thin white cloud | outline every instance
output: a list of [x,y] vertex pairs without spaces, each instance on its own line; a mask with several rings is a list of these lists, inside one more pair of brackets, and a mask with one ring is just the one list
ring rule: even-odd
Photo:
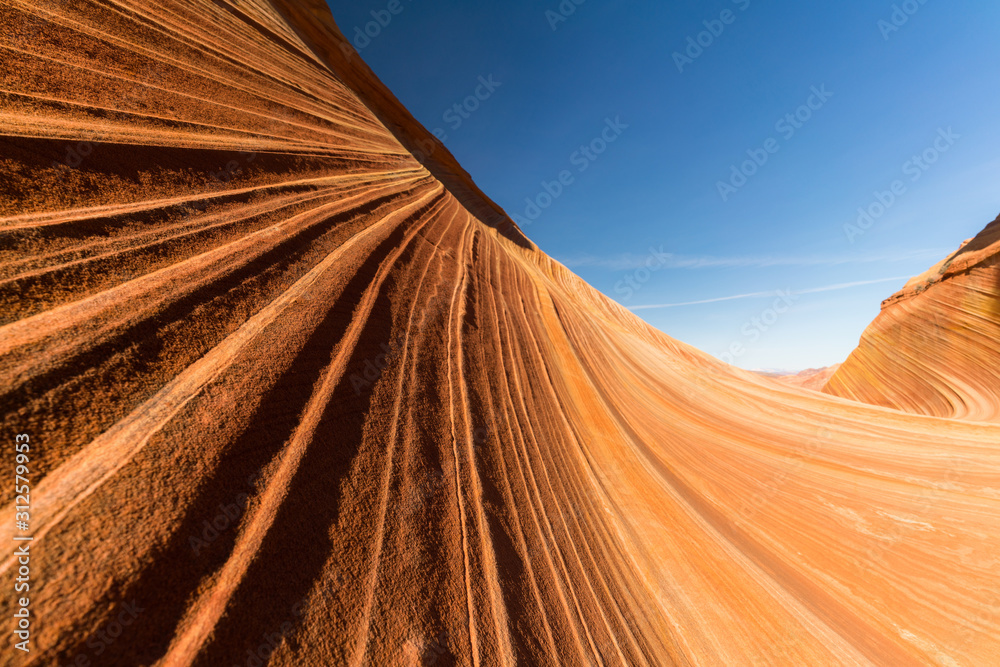
[[[782,266],[834,266],[850,264],[883,263],[917,260],[940,260],[953,251],[946,249],[927,249],[906,252],[892,255],[862,256],[855,255],[782,257],[778,256],[738,256],[728,257],[667,254],[668,258],[661,268],[674,269],[753,268],[762,268]],[[655,262],[658,258],[650,254],[640,255],[626,253],[604,257],[589,255],[580,255],[559,260],[569,268],[591,267],[617,271],[626,271],[648,266],[651,256]]]
[[[633,306],[628,309],[632,311],[654,309],[660,309],[705,304],[744,299],[753,298],[774,298],[778,292],[772,291],[755,292],[695,301],[666,304],[656,304]],[[903,276],[873,280],[842,283],[827,286],[789,292],[794,295],[800,295],[841,290],[864,286],[889,282],[909,280],[910,276]]]

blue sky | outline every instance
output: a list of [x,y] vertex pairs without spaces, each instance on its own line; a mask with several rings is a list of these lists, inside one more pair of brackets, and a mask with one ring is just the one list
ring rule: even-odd
[[[445,143],[488,195],[523,223],[531,240],[599,289],[666,333],[743,367],[795,370],[842,362],[879,309],[880,302],[1000,214],[1000,87],[998,83],[1000,3],[984,0],[794,2],[790,0],[721,0],[689,2],[464,0],[329,0],[335,17],[348,37],[366,28],[376,37],[360,42],[362,57],[426,127],[440,130]],[[871,213],[858,225],[859,207]]]

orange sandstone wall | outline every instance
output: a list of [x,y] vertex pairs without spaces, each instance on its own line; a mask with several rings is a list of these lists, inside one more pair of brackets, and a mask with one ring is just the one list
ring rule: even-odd
[[968,241],[957,251],[924,274],[911,280],[903,290],[886,301],[881,314],[865,332],[857,349],[823,389],[830,394],[914,413],[986,421],[1000,421],[1000,221],[1000,217],[976,237]]

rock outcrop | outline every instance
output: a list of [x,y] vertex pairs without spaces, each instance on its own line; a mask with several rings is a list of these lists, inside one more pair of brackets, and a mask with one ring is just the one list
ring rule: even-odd
[[921,414],[984,421],[1000,421],[1000,221],[999,217],[974,238],[963,243],[961,248],[924,273],[910,280],[902,290],[885,301],[880,315],[864,333],[859,346],[824,388],[825,392],[863,402]]
[[1,616],[11,623],[19,536],[30,535],[31,653],[0,649],[2,665],[711,665],[988,665],[1000,654],[1000,425],[917,417],[782,385],[722,364],[648,326],[536,249],[438,145],[415,159],[427,134],[348,49],[322,3],[259,0],[55,1],[0,3],[3,54],[0,147],[0,407],[8,464],[16,433],[30,436],[30,529],[16,530],[13,475],[0,490]]

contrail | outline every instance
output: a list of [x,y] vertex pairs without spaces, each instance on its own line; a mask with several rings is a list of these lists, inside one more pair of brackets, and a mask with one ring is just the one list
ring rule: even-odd
[[[774,297],[776,291],[755,292],[695,301],[666,304],[656,304],[633,306],[628,309],[632,311],[654,309],[670,308],[752,298]],[[873,280],[844,283],[790,292],[794,294],[807,294],[839,290],[868,285],[901,280],[908,280],[911,276],[902,276]]]

